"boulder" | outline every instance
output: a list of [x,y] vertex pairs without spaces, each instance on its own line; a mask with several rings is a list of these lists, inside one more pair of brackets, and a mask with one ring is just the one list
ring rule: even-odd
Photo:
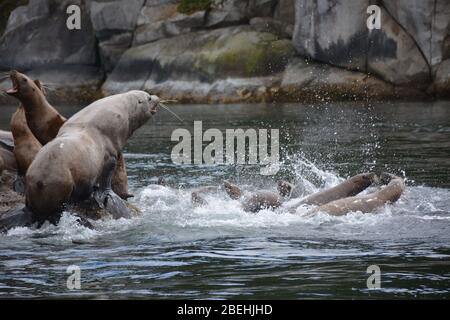
[[367,39],[368,29],[366,25],[367,14],[366,11],[370,1],[368,0],[296,0],[295,5],[295,25],[293,39],[294,45],[300,55],[324,62],[361,71],[365,71],[367,52]]
[[[43,66],[62,65],[70,64],[73,65],[92,65],[96,63],[96,41],[89,18],[86,13],[86,10],[81,9],[81,30],[68,30],[66,26],[67,15],[65,10],[68,4],[77,4],[83,7],[83,2],[80,0],[62,1],[57,5],[49,6],[48,14],[44,14],[44,9],[41,16],[27,20],[23,19],[14,18],[11,22],[10,26],[0,39],[0,69],[16,69],[25,70],[32,69]],[[22,7],[18,7],[13,12],[17,10],[27,10]],[[31,2],[31,6],[37,5],[35,2]]]
[[243,78],[233,78],[218,80],[211,83],[196,81],[169,80],[157,84],[149,80],[144,87],[144,89],[157,95],[164,99],[173,99],[183,103],[192,103],[196,102],[201,103],[222,103],[251,102],[265,102],[274,101],[273,88],[279,86],[280,76],[278,75],[267,77]]
[[282,71],[289,60],[295,53],[290,40],[281,39],[273,33],[255,31],[251,26],[238,26],[206,31],[198,31],[166,39],[159,40],[149,44],[130,48],[124,54],[102,88],[106,92],[120,92],[135,88],[142,88],[148,80],[157,84],[168,80],[197,81],[211,83],[219,79],[265,76]]
[[412,37],[406,33],[404,29],[396,23],[388,13],[381,7],[381,29],[374,29],[369,31],[369,44],[367,64],[369,72],[372,72],[389,82],[397,84],[404,84],[413,83],[417,84],[430,82],[430,71],[427,63]]
[[248,20],[248,0],[212,0],[210,8],[206,21],[206,27],[217,27],[238,24]]
[[133,46],[136,46],[155,41],[160,39],[167,38],[197,30],[203,26],[206,12],[204,11],[198,11],[190,15],[178,13],[173,15],[172,17],[166,20],[163,20],[141,26],[136,31]]
[[440,63],[438,67],[437,68],[435,79],[433,85],[433,90],[437,95],[441,96],[450,97],[450,59],[447,59]]
[[283,31],[292,39],[294,29],[295,21],[295,0],[278,0],[277,4],[275,8],[274,16],[274,20],[282,24],[283,26]]
[[112,36],[109,40],[103,41],[99,43],[99,52],[103,67],[106,72],[112,71],[114,67],[117,63],[124,52],[130,47],[133,37],[133,33],[127,32],[129,33],[122,33]]
[[50,8],[48,0],[29,0],[28,5],[20,6],[13,10],[10,15],[6,27],[5,32],[9,32],[18,27],[27,24],[30,20],[39,18],[46,17],[50,14]]
[[325,100],[330,99],[341,100],[359,98],[380,98],[393,97],[395,93],[393,86],[372,76],[363,73],[351,71],[327,65],[296,58],[287,65],[283,75],[280,87],[280,95],[283,99],[288,101],[317,100]]
[[442,61],[443,53],[443,43],[445,38],[448,33],[450,25],[450,2],[447,0],[383,0],[383,5],[392,16],[415,41],[419,47],[422,53],[425,57],[428,64],[435,70],[438,64]]
[[105,40],[118,33],[134,31],[142,7],[144,3],[144,0],[111,0],[109,1],[90,1],[90,16],[95,33],[99,40]]

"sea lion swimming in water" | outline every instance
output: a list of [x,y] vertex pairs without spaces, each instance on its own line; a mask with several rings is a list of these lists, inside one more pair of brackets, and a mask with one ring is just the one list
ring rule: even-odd
[[[24,109],[28,126],[35,137],[43,146],[55,138],[63,124],[67,121],[46,99],[46,93],[43,84],[38,80],[33,80],[18,71],[14,70],[10,72],[10,78],[14,87],[6,91],[7,94],[14,97],[20,101]],[[126,171],[125,161],[121,153],[117,160],[118,164],[114,172],[112,187],[115,193],[125,200],[132,196],[128,191],[128,179]],[[31,144],[30,140],[28,143]]]
[[[289,207],[290,211],[294,211],[296,207],[305,204],[321,205],[337,199],[353,196],[364,190],[377,180],[375,173],[363,173],[354,176],[334,187],[308,196],[303,199],[293,207]],[[284,181],[278,181],[278,188],[279,194],[269,191],[258,191],[250,194],[243,198],[242,204],[245,211],[256,212],[262,209],[268,208],[273,209],[280,207],[284,201],[284,197],[292,197],[295,186]],[[239,187],[225,180],[224,185],[225,189],[231,199],[240,199],[243,195],[243,194]],[[304,193],[304,188],[302,192],[300,186],[295,195],[299,195]]]
[[[120,207],[121,203],[110,189],[112,177],[120,153],[130,136],[156,113],[159,105],[159,98],[142,91],[135,90],[122,94],[115,95],[98,100],[80,111],[67,121],[61,128],[56,138],[42,148],[29,168],[26,177],[26,208],[31,211],[35,220],[43,221],[60,212],[67,203],[82,201],[88,198],[93,194],[100,206],[114,204]],[[116,217],[121,216],[119,207]]]
[[387,204],[396,202],[404,191],[405,189],[405,184],[403,179],[394,175],[387,173],[383,173],[381,176],[381,181],[388,186],[367,195],[349,197],[333,201],[312,210],[306,214],[309,215],[319,212],[325,212],[329,214],[338,216],[346,214],[350,212],[355,212],[359,211],[365,213],[373,212],[377,209]]

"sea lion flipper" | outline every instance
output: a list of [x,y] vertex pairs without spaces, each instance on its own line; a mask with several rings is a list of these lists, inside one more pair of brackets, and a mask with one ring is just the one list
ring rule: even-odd
[[131,213],[124,200],[117,195],[112,189],[112,181],[116,166],[117,162],[116,158],[111,158],[105,165],[101,175],[98,181],[98,189],[94,193],[93,197],[101,208],[106,210],[112,215],[114,219],[118,219],[123,217],[127,218],[131,218]]

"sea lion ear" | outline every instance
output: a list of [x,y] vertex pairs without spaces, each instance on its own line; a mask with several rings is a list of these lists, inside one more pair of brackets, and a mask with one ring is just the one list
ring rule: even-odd
[[40,80],[34,80],[34,82],[38,88],[42,91],[44,95],[46,95],[46,91]]

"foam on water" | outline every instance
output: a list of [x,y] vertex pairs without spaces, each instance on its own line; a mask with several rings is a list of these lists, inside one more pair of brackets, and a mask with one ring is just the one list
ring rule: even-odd
[[[193,239],[198,238],[232,235],[244,236],[249,233],[262,232],[266,234],[285,232],[290,236],[298,234],[312,236],[319,234],[333,237],[333,232],[339,231],[339,235],[352,234],[363,234],[365,230],[373,230],[380,226],[399,223],[411,223],[411,219],[430,222],[450,220],[450,216],[444,203],[450,196],[449,190],[422,186],[409,186],[399,201],[392,205],[387,205],[376,212],[369,214],[354,212],[338,217],[324,213],[320,213],[310,216],[305,214],[312,206],[300,206],[294,215],[286,210],[301,199],[291,199],[276,210],[262,210],[257,213],[249,213],[244,211],[239,201],[230,199],[223,190],[204,195],[207,205],[203,207],[194,207],[191,202],[191,191],[187,188],[175,188],[157,185],[150,185],[136,191],[137,197],[132,201],[144,212],[141,217],[131,219],[107,220],[93,221],[94,230],[80,225],[76,218],[66,211],[57,225],[46,224],[39,229],[31,228],[16,228],[9,231],[5,237],[32,238],[39,238],[39,241],[53,243],[82,242],[90,242],[102,237],[140,227],[154,235],[175,234],[185,233]],[[289,160],[296,179],[304,185],[307,192],[312,193],[335,185],[345,180],[333,172],[321,169],[304,157],[299,156]],[[358,227],[360,231],[355,231],[353,227]],[[385,235],[386,231],[376,231]]]

